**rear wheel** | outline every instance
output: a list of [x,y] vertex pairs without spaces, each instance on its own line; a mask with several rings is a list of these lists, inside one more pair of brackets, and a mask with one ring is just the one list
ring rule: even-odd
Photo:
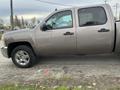
[[13,50],[13,51],[11,55],[13,63],[18,67],[23,68],[27,68],[31,67],[35,64],[36,60],[36,57],[33,51],[29,46],[22,45],[17,47]]

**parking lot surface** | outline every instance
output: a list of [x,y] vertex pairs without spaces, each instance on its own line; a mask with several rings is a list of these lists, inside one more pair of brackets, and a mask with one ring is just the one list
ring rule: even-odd
[[[119,85],[120,83],[120,56],[112,54],[96,55],[78,56],[50,56],[39,58],[39,63],[33,67],[32,68],[24,69],[18,68],[12,63],[11,59],[4,58],[1,54],[1,51],[0,54],[0,84],[11,83],[35,83],[46,84],[46,82],[51,85],[55,85],[60,83],[64,83],[61,81],[59,82],[58,80],[63,80],[64,82],[67,78],[67,81],[69,85],[73,84],[71,81],[71,84],[68,79],[69,79],[72,81],[73,81],[74,78],[74,84],[79,84],[87,82],[94,82],[104,85],[102,86],[111,85]],[[50,81],[47,81],[48,80]],[[57,80],[57,83],[56,81]],[[56,82],[53,82],[54,81]]]

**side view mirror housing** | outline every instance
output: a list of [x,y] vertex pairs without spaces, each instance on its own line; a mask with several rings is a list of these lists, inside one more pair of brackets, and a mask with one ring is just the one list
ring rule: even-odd
[[43,24],[43,26],[42,24],[40,28],[42,31],[46,31],[47,29],[47,28],[46,24]]
[[52,26],[44,24],[39,28],[44,31],[49,30],[53,29],[52,28]]

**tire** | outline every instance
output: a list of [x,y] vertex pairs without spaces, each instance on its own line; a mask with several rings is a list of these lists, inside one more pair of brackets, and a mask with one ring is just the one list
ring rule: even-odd
[[12,60],[15,65],[20,68],[29,68],[33,66],[36,62],[36,57],[33,51],[29,46],[21,45],[22,46],[17,46],[12,52],[11,54]]

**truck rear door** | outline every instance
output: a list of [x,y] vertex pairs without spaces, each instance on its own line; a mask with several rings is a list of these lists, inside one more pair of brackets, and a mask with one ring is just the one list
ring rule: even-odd
[[108,8],[104,6],[94,6],[96,7],[81,8],[77,8],[76,10],[77,30],[77,50],[79,54],[86,54],[103,53],[107,53],[112,52],[114,41],[114,33],[113,26],[114,28],[112,21],[111,23],[111,18]]

